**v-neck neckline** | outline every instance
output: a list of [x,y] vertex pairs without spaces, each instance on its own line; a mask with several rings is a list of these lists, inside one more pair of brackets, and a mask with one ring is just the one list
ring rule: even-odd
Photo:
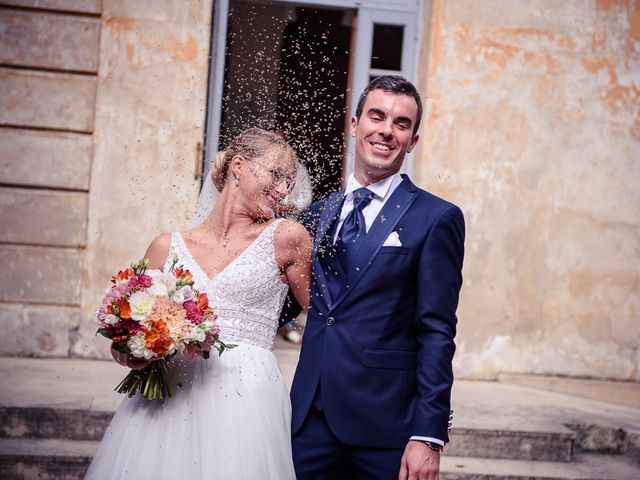
[[211,284],[216,280],[224,273],[235,263],[259,242],[268,230],[272,228],[280,222],[276,220],[264,228],[252,242],[241,252],[237,255],[224,267],[214,276],[210,277],[195,258],[192,253],[182,235],[179,231],[176,232],[185,252],[193,263],[199,270],[208,283],[206,284]]

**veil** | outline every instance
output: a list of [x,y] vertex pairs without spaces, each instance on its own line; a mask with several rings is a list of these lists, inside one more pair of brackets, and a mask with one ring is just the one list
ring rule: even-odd
[[[299,161],[294,184],[290,193],[282,200],[282,205],[289,210],[299,214],[310,206],[312,201],[312,186],[309,174],[305,166]],[[220,195],[212,180],[211,171],[215,162],[212,162],[205,175],[202,188],[197,203],[195,211],[190,223],[190,228],[193,228],[205,222],[205,221],[212,211]]]
[[215,205],[220,195],[213,182],[211,174],[213,163],[208,168],[204,178],[203,185],[198,198],[195,212],[191,220],[190,227],[191,229],[205,222],[206,218],[209,216]]

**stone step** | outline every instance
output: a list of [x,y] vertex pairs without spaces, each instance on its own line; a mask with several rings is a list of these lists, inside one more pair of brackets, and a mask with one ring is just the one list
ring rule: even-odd
[[636,480],[640,479],[640,465],[622,455],[608,454],[576,454],[573,462],[550,462],[496,459],[487,459],[466,457],[442,456],[440,480]]
[[[485,459],[445,455],[442,459],[440,480],[637,480],[640,476],[640,465],[631,463],[625,456],[606,454],[578,454],[572,462],[552,462],[496,459]],[[8,480],[29,480],[33,479],[46,480],[69,480],[82,479],[91,459],[97,448],[99,442],[93,441],[47,439],[5,439],[0,439],[0,478]]]
[[[564,431],[556,432],[537,432],[513,430],[492,430],[476,428],[454,428],[451,433],[451,441],[447,447],[447,452],[456,456],[549,461],[571,461],[575,435]],[[100,440],[113,414],[113,411],[102,411],[45,407],[41,408],[31,407],[0,407],[0,438],[29,439],[46,439],[55,438],[67,440],[81,440],[96,441]]]
[[462,428],[453,428],[450,434],[450,442],[446,448],[448,455],[466,457],[558,462],[570,462],[573,457],[576,434],[565,430],[547,432],[498,429]]
[[99,441],[113,415],[113,411],[101,411],[77,409],[38,407],[0,407],[0,438],[28,439],[26,438],[40,439],[55,438],[69,440],[80,440]]
[[93,441],[50,439],[11,439],[1,438],[0,443],[0,478],[7,480],[75,480],[82,479],[100,442]]

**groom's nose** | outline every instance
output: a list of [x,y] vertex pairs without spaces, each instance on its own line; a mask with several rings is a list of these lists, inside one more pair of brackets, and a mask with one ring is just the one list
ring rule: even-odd
[[392,128],[392,122],[390,121],[383,121],[378,124],[378,126],[379,134],[384,137],[389,137],[391,136]]

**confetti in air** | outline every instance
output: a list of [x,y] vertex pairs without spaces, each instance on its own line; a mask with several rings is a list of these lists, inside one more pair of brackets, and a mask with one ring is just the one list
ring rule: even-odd
[[345,139],[344,134],[347,97],[349,54],[348,48],[351,40],[353,12],[349,10],[305,8],[283,4],[236,0],[231,2],[229,14],[222,114],[220,130],[220,145],[222,149],[242,130],[254,126],[284,133],[311,175],[315,199],[319,199],[340,188]]

